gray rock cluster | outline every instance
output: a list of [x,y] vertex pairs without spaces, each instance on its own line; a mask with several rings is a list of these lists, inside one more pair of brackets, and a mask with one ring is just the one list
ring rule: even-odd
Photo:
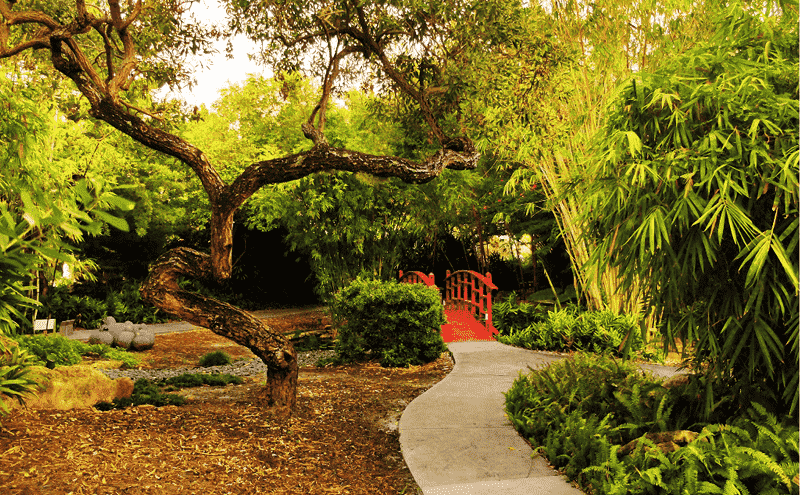
[[236,376],[255,376],[267,373],[267,367],[259,358],[254,359],[238,361],[228,365],[208,367],[164,369],[160,370],[130,369],[123,370],[113,369],[101,369],[100,371],[110,378],[114,379],[122,377],[128,377],[135,381],[141,378],[157,381],[181,375],[185,373],[228,374]]
[[113,317],[110,316],[104,319],[100,329],[91,332],[89,339],[90,344],[102,343],[109,345],[115,345],[127,350],[145,350],[153,347],[155,340],[155,335],[153,330],[147,328],[146,324],[133,324],[130,320],[123,323],[117,323]]
[[[187,373],[222,373],[237,376],[249,376],[264,375],[266,379],[267,367],[259,357],[254,359],[237,361],[229,365],[209,367],[182,368],[158,370],[140,369],[128,369],[124,370],[112,369],[103,369],[99,370],[111,379],[126,377],[136,380],[143,378],[155,381],[161,380]],[[300,367],[313,366],[315,362],[321,358],[331,357],[335,355],[335,350],[317,350],[298,353],[298,363]]]

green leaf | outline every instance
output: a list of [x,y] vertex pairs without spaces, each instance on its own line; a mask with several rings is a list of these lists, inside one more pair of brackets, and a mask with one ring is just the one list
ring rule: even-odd
[[133,210],[135,206],[135,202],[129,200],[125,198],[112,193],[111,193],[104,196],[103,199],[111,205],[118,209],[122,211],[129,211]]
[[121,218],[112,215],[108,213],[101,210],[96,210],[94,213],[103,221],[116,228],[120,230],[125,232],[129,231],[129,227],[127,221]]

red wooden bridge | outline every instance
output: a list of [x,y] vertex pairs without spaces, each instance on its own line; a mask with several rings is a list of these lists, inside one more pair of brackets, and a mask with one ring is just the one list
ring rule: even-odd
[[[482,274],[472,271],[462,270],[451,273],[448,269],[446,274],[443,295],[445,314],[448,323],[441,327],[442,336],[445,342],[481,340],[494,340],[493,335],[498,333],[492,324],[492,290],[499,289],[492,282],[490,273]],[[437,288],[434,275],[415,271],[406,272],[400,271],[398,281],[406,283],[422,283],[430,287]]]

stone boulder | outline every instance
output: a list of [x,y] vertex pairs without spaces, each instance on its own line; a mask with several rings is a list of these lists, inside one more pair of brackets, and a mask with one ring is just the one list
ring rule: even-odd
[[155,335],[153,331],[149,329],[143,328],[138,331],[135,335],[131,343],[131,349],[139,351],[149,349],[154,346],[155,339]]
[[115,344],[120,347],[126,349],[130,347],[133,340],[136,335],[134,332],[125,330],[121,332],[116,336],[115,340]]
[[145,350],[153,347],[155,340],[155,333],[144,324],[135,324],[130,321],[119,323],[112,317],[110,316],[104,319],[100,329],[90,334],[90,343],[105,343],[109,345],[115,345],[125,349],[136,350]]
[[107,331],[96,330],[91,332],[88,340],[89,344],[103,344],[111,346],[114,342],[114,337],[111,333]]

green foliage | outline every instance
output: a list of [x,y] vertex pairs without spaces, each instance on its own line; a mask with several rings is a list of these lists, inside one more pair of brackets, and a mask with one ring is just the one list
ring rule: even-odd
[[[508,321],[512,330],[502,329],[507,335],[498,336],[499,341],[507,344],[530,349],[561,351],[586,351],[600,353],[608,352],[622,356],[628,356],[643,348],[643,344],[636,317],[629,315],[617,315],[608,310],[598,311],[581,311],[577,306],[568,306],[561,310],[549,311],[543,319],[530,305],[524,303],[515,308],[507,301],[501,304],[503,316],[498,320],[503,324]],[[521,329],[521,325],[530,320],[534,321]]]
[[302,329],[299,329],[294,332],[292,339],[293,347],[299,352],[303,351],[324,350],[333,348],[334,342],[329,338],[322,338],[312,334],[308,334],[301,337]]
[[[673,346],[676,337],[694,346],[694,366],[716,382],[735,380],[782,394],[785,409],[797,411],[798,373],[798,359],[797,291],[798,285],[798,30],[796,6],[781,4],[782,13],[751,11],[735,3],[717,13],[712,38],[679,55],[665,58],[654,73],[640,73],[621,87],[604,131],[599,134],[596,150],[599,180],[594,182],[592,207],[586,208],[586,220],[602,243],[593,258],[600,265],[618,268],[626,278],[626,291],[644,282],[656,314],[663,315],[664,344]],[[701,400],[709,414],[715,400],[708,387]]]
[[[102,177],[82,177],[74,164],[65,165],[56,159],[55,145],[62,123],[51,103],[43,101],[52,94],[53,88],[35,84],[37,78],[30,74],[30,79],[19,74],[9,77],[0,64],[0,165],[0,297],[0,331],[7,334],[15,331],[31,319],[30,310],[38,306],[35,300],[36,278],[51,282],[54,270],[66,261],[77,274],[88,265],[74,256],[74,244],[81,242],[86,234],[98,235],[112,227],[127,230],[127,224],[116,212],[128,213],[133,207],[133,203],[112,192],[113,186]],[[21,84],[20,80],[29,80],[30,85]]]
[[535,445],[539,445],[551,463],[581,485],[586,492],[602,494],[663,494],[726,493],[731,492],[788,494],[797,492],[798,446],[798,428],[793,422],[778,419],[756,402],[747,411],[739,410],[715,424],[699,423],[701,410],[696,410],[693,417],[674,418],[674,413],[686,391],[674,393],[675,388],[667,390],[658,382],[644,376],[631,363],[618,363],[609,358],[578,355],[520,377],[506,394],[506,411],[514,427]]
[[543,369],[535,371],[526,376],[520,376],[506,395],[506,409],[509,419],[518,431],[537,445],[542,445],[550,430],[558,429],[572,411],[578,411],[586,415],[593,414],[602,419],[611,414],[616,421],[615,426],[627,423],[626,418],[642,422],[642,418],[632,414],[618,399],[617,394],[629,394],[638,388],[637,396],[646,403],[657,403],[664,390],[658,391],[658,386],[644,376],[634,363],[619,361],[609,357],[578,354],[573,358],[560,360]]
[[124,368],[136,368],[140,363],[140,359],[133,353],[115,347],[111,347],[104,344],[94,344],[92,345],[86,344],[81,345],[81,356],[94,355],[108,360],[121,361]]
[[512,292],[503,300],[495,301],[493,305],[493,325],[497,328],[501,335],[508,335],[520,332],[531,325],[543,321],[547,313],[539,304],[518,303],[516,294]]
[[46,366],[51,369],[56,366],[68,366],[77,364],[81,362],[81,355],[78,350],[82,343],[74,340],[68,339],[58,335],[21,335],[13,337],[18,343],[21,348],[25,349],[38,359],[38,364]]
[[152,305],[143,301],[140,294],[138,281],[126,281],[118,284],[100,287],[90,283],[68,285],[52,288],[47,298],[42,301],[51,316],[57,320],[75,319],[77,324],[90,329],[99,328],[104,318],[111,315],[119,322],[129,321],[148,324],[166,322],[167,318],[165,314]]
[[104,402],[98,403],[95,407],[100,410],[123,409],[128,407],[149,404],[159,407],[166,405],[174,405],[179,406],[186,403],[186,399],[180,395],[165,393],[163,391],[172,391],[182,388],[188,388],[202,386],[225,386],[229,384],[240,384],[244,382],[241,377],[225,374],[187,373],[156,382],[146,379],[136,380],[131,397],[114,399],[112,403]]
[[199,366],[203,367],[220,366],[231,364],[232,360],[230,355],[223,351],[214,351],[201,356],[199,362]]
[[228,374],[191,373],[185,373],[175,377],[168,378],[162,382],[168,386],[178,388],[185,388],[196,387],[205,385],[212,386],[224,386],[230,384],[240,384],[244,382],[241,377]]
[[95,408],[104,411],[148,404],[158,407],[169,405],[174,405],[178,406],[186,404],[186,399],[178,394],[165,394],[160,387],[151,381],[146,379],[138,379],[134,385],[134,389],[130,397],[114,399],[112,403],[105,402],[101,402],[95,405]]
[[17,400],[22,405],[27,397],[35,392],[38,387],[38,383],[30,378],[30,367],[36,365],[36,360],[27,350],[15,345],[7,346],[5,339],[0,339],[0,417],[9,414],[9,407],[5,401],[11,399]]
[[66,338],[59,335],[17,335],[12,338],[18,342],[19,346],[32,354],[37,364],[46,366],[49,368],[79,364],[82,360],[81,356],[90,355],[112,360],[121,361],[126,367],[133,368],[139,364],[139,359],[131,353],[102,344],[95,344],[91,345],[80,341]]
[[629,455],[617,456],[617,445],[606,445],[605,461],[597,462],[583,470],[583,474],[598,493],[660,494],[711,493],[737,493],[784,494],[797,493],[798,450],[797,427],[780,423],[757,403],[753,403],[746,415],[727,424],[714,424],[704,427],[693,441],[671,452],[665,452],[646,437],[638,439],[638,445]]
[[331,309],[334,321],[342,323],[338,333],[335,348],[340,358],[346,361],[360,360],[366,358],[379,358],[382,366],[398,367],[423,364],[437,359],[446,348],[440,333],[440,326],[445,323],[443,306],[438,292],[420,284],[405,284],[358,279],[335,294]]

